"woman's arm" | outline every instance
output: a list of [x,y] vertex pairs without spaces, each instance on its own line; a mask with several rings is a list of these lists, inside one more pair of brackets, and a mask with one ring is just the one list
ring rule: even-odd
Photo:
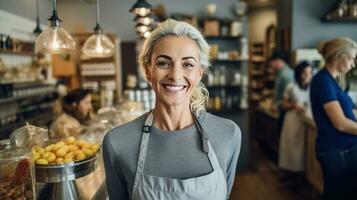
[[324,104],[323,106],[330,120],[335,128],[340,131],[343,132],[354,135],[357,135],[357,123],[352,120],[347,118],[344,114],[340,104],[336,99],[335,101],[331,101]]
[[287,99],[284,99],[283,104],[282,105],[285,110],[289,110],[294,109],[297,107],[297,104],[293,102],[291,102]]
[[105,136],[103,143],[103,158],[105,169],[106,178],[106,182],[109,200],[118,200],[116,199],[124,200],[129,200],[129,196],[127,188],[127,185],[121,170],[120,166],[116,161],[115,163],[116,158],[115,155],[116,155],[109,138]]
[[230,159],[228,164],[226,173],[227,179],[227,199],[228,199],[232,189],[235,177],[237,163],[239,156],[241,148],[242,135],[241,132],[240,128],[234,123],[234,136],[232,140],[232,155]]

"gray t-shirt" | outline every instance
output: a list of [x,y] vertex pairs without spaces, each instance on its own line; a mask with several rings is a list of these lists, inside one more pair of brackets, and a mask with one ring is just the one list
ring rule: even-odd
[[[148,146],[144,169],[144,173],[149,175],[179,179],[185,179],[205,175],[213,171],[207,155],[202,150],[201,139],[194,124],[184,129],[173,131],[165,131],[152,127]],[[109,198],[113,200],[119,199],[122,200],[130,199],[132,193],[143,127],[147,114],[146,114],[128,123],[113,129],[105,136],[103,143],[103,152],[106,175],[106,180]],[[221,118],[205,112],[200,115],[199,120],[208,136],[212,146],[227,180],[228,194],[230,194],[233,184],[236,171],[236,167],[241,145],[241,132],[239,128],[233,121]]]

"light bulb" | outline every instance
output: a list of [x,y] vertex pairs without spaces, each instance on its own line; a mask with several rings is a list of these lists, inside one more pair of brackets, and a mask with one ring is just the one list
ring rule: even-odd
[[148,15],[151,11],[150,9],[146,8],[135,8],[134,13],[140,16],[144,16]]
[[151,17],[147,16],[145,17],[137,17],[134,19],[137,23],[145,25],[150,25],[153,21],[153,19]]
[[151,33],[149,32],[145,32],[143,36],[145,37],[143,38],[148,38],[149,37]]
[[145,25],[138,25],[136,28],[139,33],[143,33],[149,31],[149,27]]

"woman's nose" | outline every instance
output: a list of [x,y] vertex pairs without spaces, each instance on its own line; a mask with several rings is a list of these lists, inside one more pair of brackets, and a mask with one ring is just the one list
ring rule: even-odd
[[183,75],[183,70],[181,65],[177,64],[175,64],[171,69],[168,75],[168,77],[174,80],[178,80],[182,79]]

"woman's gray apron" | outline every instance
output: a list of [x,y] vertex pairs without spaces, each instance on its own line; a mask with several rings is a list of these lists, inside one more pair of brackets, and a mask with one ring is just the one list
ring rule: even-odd
[[219,165],[217,158],[209,141],[207,136],[203,130],[201,125],[195,115],[193,115],[194,121],[202,140],[202,147],[204,152],[207,153],[208,157],[213,169],[211,173],[199,177],[195,177],[183,180],[170,178],[160,177],[148,175],[143,173],[151,127],[153,123],[153,112],[150,113],[145,122],[138,160],[132,195],[132,200],[222,200],[227,199],[227,183],[223,172]]

